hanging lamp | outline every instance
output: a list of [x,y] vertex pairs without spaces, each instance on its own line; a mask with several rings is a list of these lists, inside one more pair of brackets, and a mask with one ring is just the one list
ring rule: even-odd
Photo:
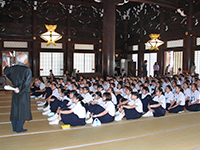
[[151,39],[152,40],[150,40],[146,43],[145,44],[150,47],[151,47],[150,50],[159,50],[159,48],[157,48],[163,44],[165,43],[157,38],[161,37],[160,36],[160,34],[151,34],[149,35]]

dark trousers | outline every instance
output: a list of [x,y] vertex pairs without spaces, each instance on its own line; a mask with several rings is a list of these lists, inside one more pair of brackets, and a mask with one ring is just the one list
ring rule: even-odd
[[124,108],[125,114],[126,119],[128,120],[133,119],[137,119],[142,117],[143,113],[139,113],[135,108],[131,109]]
[[23,125],[25,121],[26,120],[11,120],[12,126],[14,132],[21,132],[23,129]]
[[158,71],[156,69],[154,72],[154,77],[158,76]]
[[[108,113],[100,117],[96,117],[102,122],[100,123],[109,123],[114,121],[114,116],[112,116]],[[96,108],[93,112],[94,116],[95,115],[99,114],[105,111],[105,109],[99,105],[96,105]]]
[[178,106],[169,110],[169,113],[177,113],[184,110],[184,106],[178,105]]
[[[151,108],[154,110],[153,115],[155,117],[160,117],[165,115],[166,110],[161,106],[155,108]],[[158,102],[151,100],[150,103],[151,104],[149,105],[158,104]]]

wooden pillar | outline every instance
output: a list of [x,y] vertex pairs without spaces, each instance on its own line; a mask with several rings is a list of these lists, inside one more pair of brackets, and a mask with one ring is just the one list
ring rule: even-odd
[[102,42],[101,39],[99,43],[98,42],[98,47],[97,52],[98,50],[97,55],[97,65],[96,72],[97,72],[101,73],[102,71],[102,44],[101,46]]
[[192,28],[192,24],[193,8],[193,1],[190,1],[189,8],[189,16],[187,18],[187,31],[188,35],[187,33],[184,43],[184,46],[185,48],[183,52],[183,70],[190,70],[191,62],[192,58],[191,60],[192,55],[194,55],[192,48],[192,32],[191,34]]
[[68,12],[67,19],[67,37],[68,35],[67,43],[67,47],[66,58],[65,62],[66,66],[66,70],[70,72],[68,73],[72,73],[73,67],[73,57],[72,46],[71,31],[71,16]]
[[39,75],[39,50],[37,49],[41,48],[38,46],[40,45],[38,41],[39,39],[40,38],[36,36],[37,22],[37,10],[34,10],[33,8],[32,13],[33,11],[32,16],[32,28],[33,40],[32,44],[33,42],[32,47],[33,51],[32,52],[32,69],[33,77],[38,77]]
[[108,75],[110,76],[114,76],[115,54],[115,17],[116,19],[115,10],[115,1],[111,0],[104,0],[103,5],[104,10],[103,27],[103,72],[104,76]]
[[0,40],[0,69],[1,67],[0,72],[0,76],[4,75],[3,74],[2,69],[3,60],[2,59],[2,51],[3,43],[1,39]]
[[96,72],[102,73],[102,20],[100,16],[98,14],[98,36],[99,40],[97,46],[97,52],[98,50],[97,57],[97,65]]
[[141,71],[142,66],[144,59],[144,53],[145,47],[143,39],[144,34],[143,36],[143,18],[144,20],[143,15],[141,12],[140,16],[141,20],[140,18],[140,38],[138,42],[139,42],[138,58],[138,75],[141,75],[142,72]]
[[128,48],[127,44],[128,34],[128,29],[127,25],[128,23],[126,19],[124,22],[124,52],[125,50],[124,57],[126,59],[128,59],[128,53],[127,55]]
[[[163,74],[164,72],[164,48],[165,44],[161,46],[160,45],[159,50],[157,54],[157,61],[160,67],[159,74]],[[163,7],[160,7],[160,36],[162,41],[162,33],[164,33],[164,14]]]

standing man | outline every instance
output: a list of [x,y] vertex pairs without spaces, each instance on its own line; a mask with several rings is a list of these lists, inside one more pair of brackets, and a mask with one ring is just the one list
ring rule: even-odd
[[144,60],[144,62],[141,69],[143,76],[144,77],[148,76],[147,75],[147,60]]
[[31,83],[32,75],[31,69],[25,66],[26,63],[27,65],[28,60],[28,56],[24,53],[19,53],[19,55],[17,57],[17,61],[20,62],[16,65],[11,67],[8,67],[8,63],[6,62],[5,62],[7,66],[5,67],[4,72],[4,73],[7,77],[12,83],[14,87],[15,88],[19,90],[19,93],[17,90],[12,92],[12,101],[10,118],[12,125],[13,131],[18,133],[27,131],[27,129],[23,129],[23,125],[25,121],[25,120],[29,120],[32,119],[31,109],[30,104],[30,96],[29,91],[30,93],[30,87]]
[[126,77],[126,74],[124,69],[122,69],[122,72],[120,76],[123,78],[124,77]]

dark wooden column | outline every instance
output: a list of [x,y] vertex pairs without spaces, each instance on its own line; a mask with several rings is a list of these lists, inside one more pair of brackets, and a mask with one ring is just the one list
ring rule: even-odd
[[124,58],[127,59],[128,59],[128,52],[127,54],[128,48],[127,44],[128,34],[128,26],[127,25],[128,23],[126,19],[124,22],[124,52],[125,50]]
[[67,44],[67,50],[66,55],[65,59],[66,58],[65,62],[66,66],[66,70],[70,72],[68,73],[72,73],[73,65],[73,59],[72,46],[71,31],[71,16],[68,12],[67,19],[67,37],[68,35]]
[[102,40],[99,40],[98,47],[97,52],[98,50],[97,55],[97,60],[98,58],[97,62],[97,65],[96,72],[102,73]]
[[187,18],[187,30],[188,34],[187,34],[184,42],[184,46],[185,48],[183,52],[183,70],[190,70],[191,62],[191,56],[194,55],[192,48],[192,32],[191,34],[192,28],[192,23],[193,7],[193,1],[190,1],[189,8],[189,16]]
[[[157,54],[157,61],[160,67],[159,74],[163,74],[164,72],[164,50],[165,44],[161,46],[160,45],[159,50]],[[160,36],[162,41],[162,33],[164,33],[164,16],[163,7],[160,7]]]
[[115,54],[115,17],[116,19],[115,10],[115,1],[113,0],[104,0],[103,5],[104,10],[103,27],[103,72],[104,76],[108,75],[110,76],[114,76]]
[[0,39],[0,69],[1,67],[0,72],[0,76],[4,75],[3,74],[2,69],[2,65],[3,63],[2,60],[3,62],[2,57],[2,51],[3,43],[1,37]]
[[144,59],[144,53],[145,47],[143,39],[144,35],[143,34],[143,18],[144,20],[143,15],[141,12],[140,16],[141,20],[140,18],[140,38],[138,42],[139,42],[138,58],[138,75],[141,75],[141,69]]
[[38,77],[39,75],[39,50],[37,49],[41,48],[39,46],[39,41],[38,43],[39,37],[40,36],[36,36],[37,22],[37,10],[34,10],[33,8],[32,13],[32,32],[33,36],[32,49],[33,49],[32,54],[32,69],[33,77]]
[[99,14],[98,16],[98,36],[99,40],[97,45],[97,49],[98,53],[97,52],[97,57],[98,61],[97,59],[97,65],[96,72],[102,73],[102,43],[103,45],[102,40],[102,25],[103,25],[101,20],[102,20]]

